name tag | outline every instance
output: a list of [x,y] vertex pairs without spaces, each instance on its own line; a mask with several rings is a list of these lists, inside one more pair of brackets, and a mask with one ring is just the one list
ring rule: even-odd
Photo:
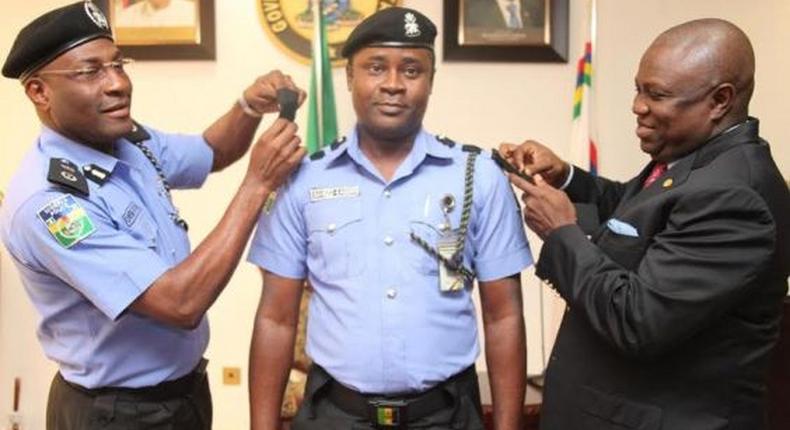
[[350,198],[358,197],[360,194],[359,186],[345,186],[341,187],[314,188],[310,190],[310,201],[312,202],[335,199]]

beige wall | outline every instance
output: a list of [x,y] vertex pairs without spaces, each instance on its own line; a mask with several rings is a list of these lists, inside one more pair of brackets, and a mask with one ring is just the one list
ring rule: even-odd
[[[634,121],[629,107],[633,92],[633,76],[640,54],[655,35],[666,27],[693,18],[714,16],[734,20],[752,37],[757,53],[757,86],[752,113],[763,120],[763,136],[773,143],[774,156],[786,177],[790,168],[785,106],[790,95],[785,76],[790,64],[784,45],[790,38],[790,3],[786,0],[759,0],[738,3],[727,0],[599,0],[598,96],[601,173],[622,180],[631,176],[646,159],[640,152],[633,135]],[[568,153],[570,107],[575,69],[572,61],[567,64],[440,63],[426,125],[431,130],[465,142],[491,147],[501,141],[519,141],[528,136],[546,142],[563,155]],[[131,73],[135,84],[134,114],[138,120],[166,130],[199,132],[226,109],[253,77],[272,68],[281,68],[305,86],[309,69],[275,50],[259,25],[255,0],[217,0],[217,62],[138,62]],[[42,429],[47,386],[55,368],[44,358],[34,336],[36,317],[4,249],[0,253],[0,429],[11,406],[12,379],[15,375],[24,377],[22,407],[29,429]],[[207,355],[211,360],[210,368],[215,404],[215,429],[244,429],[248,423],[246,386],[222,386],[218,371],[223,366],[241,366],[245,380],[247,356],[252,320],[260,290],[259,274],[244,262],[210,313],[213,335]],[[37,120],[17,81],[0,80],[0,128],[3,132],[0,162],[0,190],[4,187],[38,131]],[[192,227],[189,234],[196,245],[219,219],[245,168],[245,161],[210,179],[202,190],[176,193],[176,200]],[[24,2],[3,1],[0,7],[0,54],[4,58],[19,28],[46,10],[68,2],[52,0],[31,0]],[[542,368],[540,354],[539,287],[529,272],[523,275],[529,342],[529,371],[538,373]],[[336,70],[335,81],[341,130],[352,126],[353,116],[342,74]],[[403,3],[421,9],[437,23],[443,22],[441,0],[407,0]],[[572,0],[570,33],[573,56],[579,51],[575,33],[581,18],[581,0]],[[546,294],[547,321],[553,321],[552,294]],[[306,121],[306,109],[297,118],[300,125]],[[539,243],[532,237],[533,249],[537,252]]]

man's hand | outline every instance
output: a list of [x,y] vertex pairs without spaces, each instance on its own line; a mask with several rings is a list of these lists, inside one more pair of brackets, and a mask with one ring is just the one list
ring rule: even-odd
[[576,223],[577,219],[575,208],[565,193],[549,185],[540,174],[534,176],[535,186],[513,174],[509,174],[510,182],[523,191],[522,200],[524,204],[524,218],[527,226],[535,232],[543,240],[557,228]]
[[296,124],[281,118],[275,121],[260,137],[252,148],[247,175],[247,179],[255,182],[270,191],[274,191],[283,183],[299,164],[306,153],[305,148],[300,146],[301,140],[296,134],[297,128]]
[[536,141],[528,140],[519,145],[504,143],[500,144],[499,151],[502,156],[510,163],[520,170],[530,175],[542,175],[549,183],[555,187],[560,187],[566,179],[569,173],[570,166],[558,157],[549,149]]
[[295,85],[290,76],[284,74],[277,69],[262,76],[258,77],[254,83],[244,90],[243,97],[252,109],[261,114],[276,112],[280,109],[277,100],[277,90],[281,88],[287,88],[299,93],[298,102],[300,107],[306,98],[306,92]]

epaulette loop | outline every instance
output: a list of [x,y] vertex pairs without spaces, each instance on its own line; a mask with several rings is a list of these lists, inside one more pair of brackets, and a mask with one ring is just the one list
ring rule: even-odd
[[345,143],[346,142],[346,138],[345,136],[341,136],[333,141],[330,146],[330,149],[334,151],[335,150],[341,145]]
[[437,135],[436,137],[439,142],[446,146],[450,148],[454,148],[456,144],[454,141],[446,136],[442,135]]
[[465,152],[480,154],[482,152],[482,148],[479,147],[474,145],[462,145],[461,149]]
[[320,150],[310,154],[309,159],[312,161],[320,160],[321,159],[325,156],[325,152],[322,150]]
[[123,137],[131,142],[136,143],[143,142],[150,139],[151,135],[141,125],[135,121],[133,121],[133,126],[132,131],[124,136]]

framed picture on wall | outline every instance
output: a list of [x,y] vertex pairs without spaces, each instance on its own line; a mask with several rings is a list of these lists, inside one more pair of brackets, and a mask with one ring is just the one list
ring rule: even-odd
[[568,32],[569,0],[444,0],[444,59],[448,61],[546,62],[566,62],[568,55]]
[[215,56],[214,0],[100,0],[96,2],[107,16],[118,46],[127,56],[142,60],[180,60],[197,59],[214,60]]

